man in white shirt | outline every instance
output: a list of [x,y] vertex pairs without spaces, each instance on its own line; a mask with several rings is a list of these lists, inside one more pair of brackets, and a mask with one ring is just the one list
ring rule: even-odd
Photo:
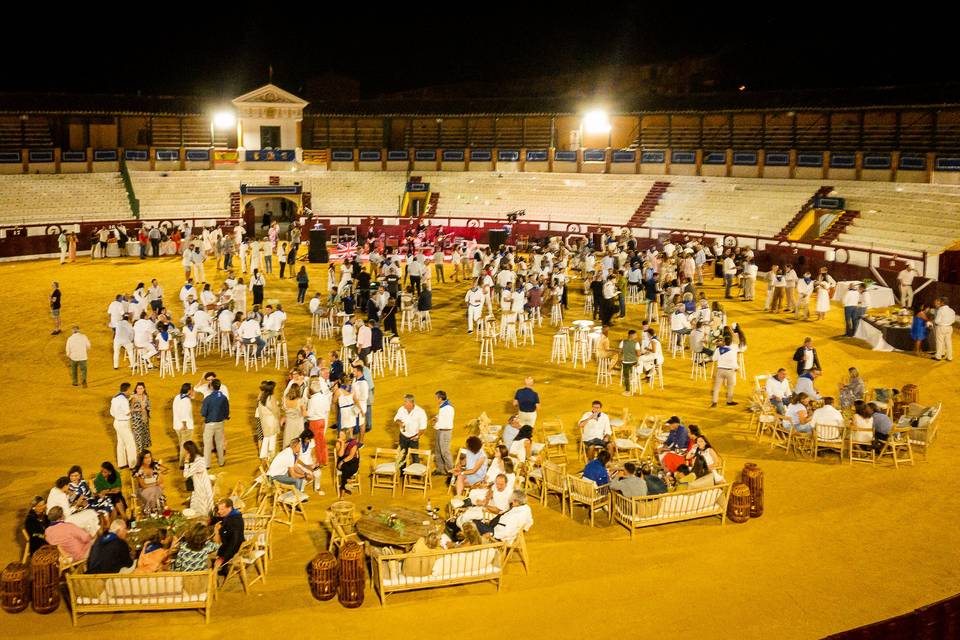
[[351,319],[347,317],[341,329],[342,344],[343,344],[345,355],[343,359],[346,362],[351,362],[356,346],[356,331]]
[[466,294],[464,299],[467,304],[467,313],[468,333],[472,333],[474,328],[474,322],[480,319],[482,315],[482,310],[485,297],[483,292],[479,287],[477,281],[474,281],[472,287]]
[[193,284],[193,279],[189,277],[182,287],[178,295],[178,297],[186,311],[189,297],[192,296],[196,299],[197,291]]
[[814,282],[809,272],[805,272],[802,279],[798,280],[795,288],[797,297],[794,318],[798,320],[802,318],[804,321],[809,320],[810,308],[810,301],[814,288]]
[[934,300],[935,314],[933,323],[936,351],[934,357],[935,360],[941,360],[944,358],[949,361],[953,361],[953,351],[952,340],[953,326],[956,320],[956,312],[949,306],[944,298],[938,298]]
[[448,400],[446,392],[440,390],[435,393],[435,397],[438,403],[438,409],[437,414],[432,420],[435,431],[434,451],[435,455],[435,466],[434,475],[449,475],[455,467],[452,457],[450,445],[454,423],[455,410]]
[[372,349],[372,333],[373,321],[368,319],[365,323],[361,323],[357,331],[356,343],[356,347],[358,351],[358,357],[366,363],[369,355]]
[[723,261],[723,274],[725,285],[725,298],[730,299],[732,298],[731,290],[737,271],[736,266],[731,254],[728,250]]
[[854,337],[859,324],[861,313],[861,309],[866,308],[865,294],[866,288],[861,282],[855,287],[851,286],[844,295],[843,300],[845,323],[846,328],[845,333],[845,337]]
[[712,394],[712,400],[711,409],[717,406],[721,386],[726,386],[726,403],[729,407],[739,404],[733,400],[738,368],[738,350],[730,347],[732,340],[728,335],[724,340],[724,345],[714,352],[713,359],[716,365]]
[[262,336],[261,328],[254,314],[250,313],[244,321],[239,325],[238,334],[242,343],[246,345],[252,344],[256,344],[256,357],[260,358],[266,343]]
[[190,383],[183,383],[179,393],[173,400],[172,406],[173,420],[173,428],[178,437],[179,461],[182,463],[184,455],[183,444],[189,440],[193,440],[194,421],[192,399],[194,396],[194,392]]
[[406,275],[409,276],[410,281],[410,285],[416,295],[420,294],[423,274],[426,270],[424,264],[420,261],[418,256],[414,256],[407,262],[406,271]]
[[796,288],[798,280],[798,276],[792,265],[787,264],[784,276],[785,286],[785,303],[786,307],[785,312],[795,311],[796,305]]
[[91,346],[89,339],[85,335],[81,333],[79,327],[75,325],[72,328],[72,334],[66,341],[65,351],[70,361],[71,374],[73,386],[78,386],[78,370],[79,370],[83,388],[87,388],[87,367],[88,351]]
[[607,449],[612,456],[615,452],[615,444],[612,440],[612,431],[608,414],[602,412],[602,403],[596,399],[592,404],[592,410],[584,413],[578,423],[581,433],[581,439],[585,451],[592,447],[601,447]]
[[304,469],[297,463],[301,449],[301,442],[299,438],[294,438],[289,442],[289,446],[285,448],[274,457],[267,472],[267,476],[277,483],[294,487],[300,495],[301,499],[306,498],[302,490],[305,479],[313,480],[313,472]]
[[755,285],[758,272],[758,266],[751,260],[746,260],[743,265],[742,281],[743,287],[743,295],[745,301],[753,301],[755,294]]
[[510,508],[506,511],[492,519],[488,524],[478,520],[474,521],[481,536],[490,532],[497,540],[511,544],[520,533],[527,531],[532,527],[533,523],[532,511],[526,501],[526,494],[521,490],[515,490],[510,503]]
[[833,406],[834,398],[826,396],[823,400],[823,406],[814,411],[810,422],[816,427],[816,425],[842,426],[844,423],[844,418],[841,412]]
[[768,399],[781,415],[785,412],[785,400],[791,396],[791,387],[785,368],[781,368],[772,376],[768,377],[765,387],[765,391]]
[[[209,371],[204,373],[202,380],[194,387],[194,391],[201,396],[201,400],[214,391],[212,384],[213,380],[217,378],[216,372]],[[221,385],[219,390],[229,401],[229,392],[227,386],[221,380]]]
[[[415,399],[413,395],[408,394],[404,396],[404,403],[395,413],[394,421],[400,429],[399,440],[402,465],[407,457],[407,451],[411,448],[419,448],[419,441],[423,431],[427,429],[427,416],[423,409],[415,404]],[[417,462],[419,458],[415,456],[413,461]]]
[[123,313],[114,328],[113,353],[113,368],[118,370],[120,350],[125,349],[128,360],[133,368],[134,364],[134,330],[129,321],[129,316]]
[[115,333],[117,325],[127,309],[123,300],[123,296],[118,294],[108,307],[107,312],[109,320],[108,325]]
[[908,309],[912,308],[913,298],[913,284],[914,280],[919,274],[912,264],[908,264],[905,268],[898,273],[897,278],[899,285],[901,306]]
[[110,414],[113,419],[113,425],[117,434],[117,468],[128,467],[132,468],[137,462],[137,449],[130,423],[131,419],[131,414],[129,402],[131,383],[125,382],[120,385],[120,392],[111,399]]
[[159,313],[163,306],[163,288],[161,287],[156,279],[152,279],[151,286],[148,290],[148,297],[151,308],[155,311]]

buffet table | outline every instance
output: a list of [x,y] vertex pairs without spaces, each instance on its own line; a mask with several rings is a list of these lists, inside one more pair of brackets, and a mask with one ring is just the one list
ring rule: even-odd
[[[868,308],[879,308],[895,306],[897,304],[892,289],[874,284],[867,287],[866,292]],[[837,283],[837,285],[832,299],[842,303],[844,297],[850,287],[855,287],[861,283],[858,281],[842,281]]]
[[[898,351],[912,351],[915,343],[910,334],[910,326],[902,326],[886,318],[873,318],[863,317],[859,323],[854,337],[865,341],[871,345],[872,350],[885,352]],[[923,351],[932,350],[930,334],[923,344]]]

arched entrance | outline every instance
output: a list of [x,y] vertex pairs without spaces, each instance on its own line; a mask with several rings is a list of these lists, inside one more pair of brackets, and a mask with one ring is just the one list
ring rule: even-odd
[[[240,200],[241,209],[246,228],[254,235],[259,236],[266,234],[268,223],[275,221],[279,223],[281,232],[285,232],[293,221],[303,215],[304,209],[304,196],[301,185],[279,185],[263,186],[241,185]],[[263,224],[267,215],[267,227]]]

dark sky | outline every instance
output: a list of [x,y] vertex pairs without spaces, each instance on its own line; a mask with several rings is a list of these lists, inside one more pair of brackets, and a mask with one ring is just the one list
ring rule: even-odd
[[[19,63],[5,63],[0,74],[0,91],[29,91],[234,96],[265,82],[272,63],[276,83],[296,92],[308,78],[326,73],[342,74],[360,81],[363,95],[469,80],[492,81],[585,70],[598,65],[640,64],[708,54],[720,54],[732,82],[743,82],[752,89],[836,87],[932,83],[958,79],[952,21],[904,16],[902,10],[886,11],[880,3],[862,15],[849,17],[832,10],[785,16],[738,8],[739,3],[728,3],[725,9],[698,9],[693,3],[647,6],[643,3],[576,3],[573,11],[558,3],[419,3],[406,10],[377,8],[374,3],[337,3],[357,6],[356,11],[328,10],[329,3],[317,3],[273,17],[271,3],[257,3],[258,17],[234,17],[246,12],[239,3],[208,9],[199,4],[179,4],[175,16],[164,17],[161,5],[90,3],[91,9],[69,16],[50,5],[47,12],[7,23],[32,27],[19,37]],[[146,13],[135,20],[116,20],[134,10]],[[81,52],[86,42],[93,44],[92,54]]]

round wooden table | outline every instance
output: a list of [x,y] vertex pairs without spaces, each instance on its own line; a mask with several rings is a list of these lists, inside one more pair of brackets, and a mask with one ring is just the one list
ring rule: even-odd
[[[435,522],[424,512],[402,507],[375,509],[364,513],[356,523],[356,530],[360,536],[376,544],[401,547],[408,547],[416,543],[418,539],[424,537],[435,530]],[[386,520],[391,514],[396,515],[399,522],[403,523],[402,532],[387,526]]]

